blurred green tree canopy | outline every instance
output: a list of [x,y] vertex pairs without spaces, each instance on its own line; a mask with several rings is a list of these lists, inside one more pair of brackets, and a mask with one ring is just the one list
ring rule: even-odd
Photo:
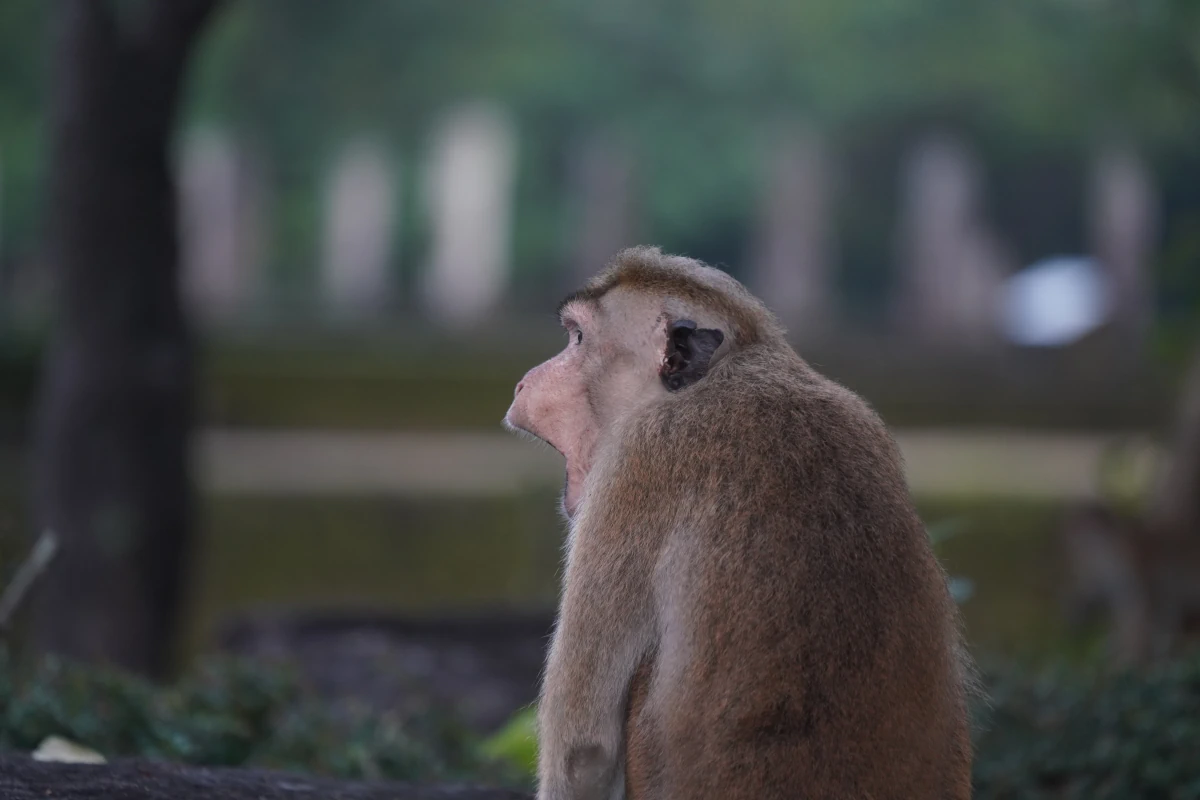
[[[911,135],[926,127],[949,124],[967,133],[985,156],[997,197],[1020,194],[1031,170],[1041,173],[1052,163],[1069,178],[1082,169],[1088,146],[1112,135],[1134,140],[1155,160],[1172,205],[1195,205],[1194,175],[1198,164],[1189,152],[1200,125],[1200,12],[1190,0],[815,0],[809,2],[682,0],[588,2],[584,0],[342,3],[335,0],[244,0],[226,5],[197,66],[188,121],[225,123],[269,158],[277,205],[276,267],[297,271],[315,244],[316,193],[335,144],[363,129],[383,135],[405,158],[420,155],[435,114],[455,101],[483,97],[501,101],[514,112],[522,133],[515,260],[524,276],[544,274],[561,262],[570,220],[561,198],[567,158],[574,138],[594,128],[616,131],[634,143],[641,173],[643,237],[720,262],[740,261],[763,169],[762,146],[771,126],[799,120],[829,134],[854,188],[843,211],[855,239],[844,253],[850,281],[877,282],[886,244],[881,240],[899,156]],[[47,6],[39,0],[10,0],[0,12],[0,160],[4,181],[3,253],[24,253],[36,242]],[[1080,221],[1057,207],[1035,206],[1025,214],[1063,220],[1039,227],[1015,245],[1024,258],[1073,245]],[[420,247],[419,224],[405,228],[405,253]],[[406,202],[404,213],[419,223],[420,206]]]

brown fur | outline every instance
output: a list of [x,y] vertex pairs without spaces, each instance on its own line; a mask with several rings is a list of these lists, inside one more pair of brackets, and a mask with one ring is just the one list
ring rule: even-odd
[[645,712],[654,666],[653,657],[643,659],[630,681],[626,727],[625,764],[625,797],[635,799],[656,796],[655,787],[657,778],[658,758],[651,725],[641,721]]
[[[641,247],[621,254],[613,265],[564,304],[589,314],[591,350],[554,369],[557,382],[577,369],[585,378],[588,413],[569,425],[555,417],[555,430],[580,424],[596,428],[585,437],[586,473],[572,519],[562,604],[539,711],[542,743],[538,798],[615,798],[625,782],[629,797],[739,800],[783,798],[969,798],[971,749],[966,708],[969,677],[954,606],[907,489],[899,454],[881,421],[856,395],[819,375],[795,354],[769,311],[728,275],[691,261]],[[635,344],[666,320],[683,318],[723,330],[727,337],[706,375],[680,391],[668,392],[650,378],[662,352],[638,353]],[[545,390],[531,371],[510,410],[511,423],[538,434],[536,419],[524,408]]]

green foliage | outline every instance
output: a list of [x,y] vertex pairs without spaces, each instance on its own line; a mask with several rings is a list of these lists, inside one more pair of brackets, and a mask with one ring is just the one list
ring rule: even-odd
[[107,757],[132,756],[198,765],[278,768],[360,779],[439,780],[471,776],[509,783],[512,770],[496,765],[478,750],[476,741],[451,719],[436,711],[402,719],[392,713],[326,703],[313,696],[289,670],[233,660],[211,661],[172,686],[156,687],[124,673],[47,660],[26,674],[18,670],[5,651],[0,651],[0,747],[32,750],[47,736],[58,735],[92,748]]
[[1140,672],[1130,672],[1080,679],[1064,673],[1029,676],[1010,669],[995,672],[985,678],[990,690],[990,709],[983,712],[982,730],[978,737],[975,774],[977,800],[1016,798],[1027,800],[1163,798],[1173,800],[1200,796],[1200,656]]
[[536,731],[536,707],[532,706],[520,711],[499,731],[484,741],[481,751],[490,758],[507,762],[523,774],[531,777],[536,774],[538,747]]
[[[829,133],[845,163],[862,162],[882,143],[856,140],[864,130],[903,140],[917,126],[942,123],[987,131],[986,155],[1072,152],[1107,124],[1155,146],[1191,146],[1196,120],[1184,86],[1161,78],[1175,66],[1160,55],[1172,22],[1185,10],[1164,2],[1158,15],[1133,15],[1114,0],[1088,4],[1063,0],[888,0],[819,0],[803,3],[762,0],[732,5],[699,0],[594,3],[577,0],[475,4],[468,15],[453,4],[429,2],[347,4],[316,0],[300,5],[284,0],[264,0],[226,12],[235,19],[217,30],[202,61],[204,114],[228,119],[261,140],[277,163],[281,194],[311,192],[335,142],[358,129],[384,133],[407,160],[421,155],[430,126],[445,106],[469,97],[495,98],[515,111],[523,140],[515,262],[526,287],[565,254],[560,232],[539,227],[560,213],[562,186],[546,179],[571,139],[601,125],[625,135],[637,157],[642,235],[673,249],[732,264],[742,261],[764,170],[763,126],[799,119]],[[291,201],[281,212],[281,270],[303,270],[302,246],[286,241],[314,228],[311,205]],[[868,201],[874,190],[854,181],[853,203]],[[881,243],[863,257],[872,262],[886,256]],[[844,238],[856,240],[869,233],[858,226]],[[895,164],[875,171],[891,182]]]
[[[505,3],[375,2],[260,0],[222,7],[193,66],[185,124],[219,120],[264,159],[274,201],[269,266],[279,290],[303,309],[312,285],[320,187],[331,155],[347,134],[375,133],[396,149],[404,182],[419,184],[417,164],[437,115],[456,101],[485,96],[510,107],[521,129],[521,156],[513,246],[520,298],[535,293],[567,254],[564,192],[571,142],[601,127],[627,139],[638,163],[639,237],[731,266],[744,259],[766,163],[763,130],[798,119],[828,134],[840,166],[848,170],[843,215],[847,290],[866,305],[879,293],[892,223],[890,199],[899,150],[920,127],[945,124],[968,131],[982,151],[998,190],[1010,179],[1012,163],[1076,161],[1098,132],[1114,129],[1177,167],[1200,126],[1196,5],[1188,0],[952,0],[757,0],[736,4],[696,0],[594,3],[583,0],[511,0]],[[0,12],[0,168],[4,182],[3,256],[24,255],[36,239],[46,109],[50,6],[41,0],[10,0]],[[405,190],[402,270],[412,268],[419,250],[421,202],[408,202]],[[1045,173],[1035,164],[1036,185],[994,209],[1001,219],[1044,195]],[[1036,214],[1073,243],[1075,225],[1056,208]],[[1016,241],[1020,257],[1045,253]]]
[[[463,779],[527,786],[536,768],[537,747],[533,708],[522,709],[503,730],[480,742],[444,715],[428,713],[402,719],[395,715],[319,701],[286,669],[230,660],[213,661],[169,687],[157,687],[118,672],[46,660],[30,672],[19,671],[4,651],[0,651],[0,748],[32,749],[48,735],[59,735],[111,756],[136,756],[191,764],[280,768],[349,778],[429,781]],[[1180,800],[1200,797],[1200,659],[1199,655],[1139,672],[1085,673],[1058,670],[1033,673],[1008,666],[984,671],[985,693],[976,704],[975,798],[1037,800],[1155,798]]]
[[1159,259],[1158,270],[1160,284],[1157,292],[1161,314],[1156,337],[1157,355],[1164,361],[1176,366],[1187,365],[1197,354],[1197,344],[1200,340],[1200,270],[1195,269],[1200,260],[1200,212],[1189,210],[1172,220],[1167,240],[1168,244]]
[[[1066,672],[1030,674],[1012,668],[985,673],[986,696],[979,699],[975,710],[978,723],[974,772],[976,800],[1064,800],[1075,797],[1090,800],[1132,800],[1136,798],[1190,799],[1200,797],[1200,688],[1200,656],[1145,671],[1084,677]],[[536,764],[536,743],[532,709],[524,709],[489,745],[490,751],[532,777]]]
[[41,2],[6,2],[0,8],[0,182],[0,235],[4,250],[0,255],[27,250],[31,244],[42,194],[39,182],[45,128],[43,119],[45,71],[44,43],[52,4]]

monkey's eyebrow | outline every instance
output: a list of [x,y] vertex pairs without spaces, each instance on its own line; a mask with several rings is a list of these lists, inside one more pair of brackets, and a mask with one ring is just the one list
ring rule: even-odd
[[556,310],[556,315],[562,318],[567,307],[577,302],[590,299],[590,294],[583,290],[577,290],[563,298],[559,303]]
[[559,304],[557,313],[561,324],[565,327],[579,327],[579,318],[582,313],[585,319],[595,303],[594,296],[583,292],[576,292],[566,298]]

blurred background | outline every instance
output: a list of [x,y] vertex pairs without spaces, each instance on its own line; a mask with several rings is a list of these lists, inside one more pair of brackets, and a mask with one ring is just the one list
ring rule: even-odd
[[[1029,661],[1115,659],[1141,635],[1113,623],[1155,591],[1159,565],[1175,566],[1180,586],[1199,585],[1200,396],[1184,379],[1200,330],[1200,8],[1187,0],[819,0],[540,2],[193,0],[165,3],[7,0],[0,9],[0,560],[7,581],[43,530],[54,531],[59,548],[15,618],[25,645],[165,675],[212,649],[300,653],[348,684],[371,653],[444,678],[460,667],[452,647],[420,661],[413,641],[526,638],[521,676],[536,668],[557,589],[563,527],[554,508],[562,471],[557,454],[505,434],[499,424],[522,372],[562,346],[554,304],[627,244],[648,243],[716,264],[745,282],[783,318],[801,355],[869,399],[898,436],[916,500],[955,584],[975,652]],[[486,728],[513,709],[489,695],[475,709]]]

